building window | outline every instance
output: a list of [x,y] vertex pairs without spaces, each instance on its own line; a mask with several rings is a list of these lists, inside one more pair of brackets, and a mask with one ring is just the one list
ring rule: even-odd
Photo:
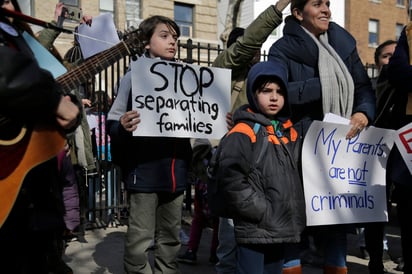
[[101,13],[112,13],[112,15],[114,11],[114,7],[113,0],[100,0],[99,7]]
[[136,27],[137,28],[141,21],[140,4],[140,0],[126,0],[126,29],[127,29],[132,26]]
[[185,4],[175,3],[174,8],[174,19],[176,23],[177,23],[179,27],[181,32],[181,36],[190,37],[194,36],[192,32],[193,28],[193,6]]
[[79,5],[79,1],[77,0],[62,0],[59,2],[63,2],[65,5],[76,6],[78,7]]
[[396,5],[399,6],[405,7],[405,0],[396,0]]
[[379,21],[377,20],[369,20],[369,24],[368,28],[369,34],[369,46],[376,47],[378,46],[378,38],[379,25]]
[[395,36],[396,35],[395,39],[397,42],[399,38],[404,27],[404,25],[402,24],[396,24]]

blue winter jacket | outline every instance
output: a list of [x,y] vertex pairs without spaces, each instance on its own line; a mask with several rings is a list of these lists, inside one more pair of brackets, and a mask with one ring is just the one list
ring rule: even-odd
[[[283,37],[274,43],[270,49],[269,56],[269,60],[282,63],[286,65],[288,69],[288,97],[292,113],[292,121],[296,122],[306,117],[312,120],[323,120],[321,85],[318,67],[318,56],[319,52],[316,44],[312,39],[292,17],[288,17],[283,31]],[[369,123],[373,122],[375,115],[375,95],[371,86],[371,82],[361,61],[357,52],[355,39],[345,30],[335,23],[331,22],[329,26],[328,33],[329,42],[346,65],[353,79],[355,89],[353,109],[353,113],[358,112],[362,112],[368,117]]]

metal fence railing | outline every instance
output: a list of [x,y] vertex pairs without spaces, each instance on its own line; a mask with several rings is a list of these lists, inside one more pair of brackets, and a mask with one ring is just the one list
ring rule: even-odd
[[[108,225],[117,225],[122,222],[123,217],[127,217],[128,202],[127,195],[119,168],[112,164],[110,160],[110,140],[104,129],[107,111],[103,111],[109,109],[111,98],[116,98],[116,88],[121,78],[127,70],[130,60],[130,56],[120,60],[97,75],[93,83],[92,92],[102,91],[106,96],[98,96],[99,114],[99,126],[98,135],[93,137],[96,143],[100,148],[96,150],[96,157],[97,171],[91,172],[85,172],[86,212],[86,216],[88,223],[98,227],[104,227]],[[184,62],[204,66],[211,66],[215,58],[223,49],[219,45],[200,43],[195,43],[190,39],[183,43],[179,41],[177,54],[176,58]],[[371,78],[377,76],[377,70],[375,65],[368,64],[364,66]],[[185,207],[190,210],[193,199],[189,186],[185,200]],[[267,60],[267,52],[262,52],[262,60]],[[97,144],[104,144],[100,146]]]

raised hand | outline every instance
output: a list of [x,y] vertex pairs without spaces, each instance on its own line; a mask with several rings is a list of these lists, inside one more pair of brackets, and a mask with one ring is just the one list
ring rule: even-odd
[[277,10],[282,11],[288,6],[291,1],[292,0],[279,0],[275,5]]

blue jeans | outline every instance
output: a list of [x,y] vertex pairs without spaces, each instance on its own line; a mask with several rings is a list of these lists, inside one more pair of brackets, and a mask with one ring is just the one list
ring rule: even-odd
[[320,249],[322,250],[324,257],[324,266],[342,267],[346,267],[347,245],[347,229],[346,225],[335,225],[333,226],[321,226],[312,228],[312,232],[314,232],[315,241]]
[[219,260],[215,267],[218,274],[234,274],[236,269],[237,257],[237,244],[235,239],[234,230],[234,225],[232,219],[223,218],[219,218],[219,222],[218,241],[219,243],[216,252],[216,254]]
[[248,274],[252,273],[257,274],[282,274],[284,260],[283,259],[283,251],[284,245],[280,244],[261,244],[247,245],[239,244],[237,253],[238,259],[236,270],[236,274]]
[[301,251],[301,244],[299,243],[288,243],[290,244],[285,244],[284,253],[284,261],[283,268],[289,268],[299,266],[301,265],[300,255]]
[[[219,218],[218,245],[216,252],[216,254],[219,260],[215,267],[218,274],[233,274],[236,272],[237,258],[237,244],[235,239],[233,219]],[[284,268],[287,268],[302,265],[299,257],[301,249],[300,244],[296,243],[297,244],[289,244],[285,246],[284,253]]]

